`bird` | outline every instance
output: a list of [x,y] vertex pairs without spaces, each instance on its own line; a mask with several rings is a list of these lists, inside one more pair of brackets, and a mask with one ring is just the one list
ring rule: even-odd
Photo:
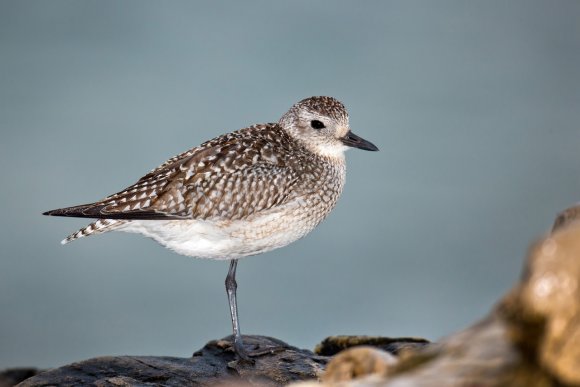
[[97,219],[60,242],[65,244],[83,237],[114,231],[143,234],[179,254],[193,257],[230,261],[225,283],[233,332],[232,350],[240,361],[252,361],[253,354],[244,346],[238,319],[236,271],[239,258],[263,253],[285,246],[305,236],[324,220],[335,206],[343,190],[346,173],[344,150],[350,148],[379,151],[374,144],[356,135],[350,130],[348,113],[344,105],[334,97],[314,96],[302,100],[295,104],[276,122],[254,125],[222,135],[171,158],[146,174],[132,185],[97,202],[47,211],[44,215],[69,217],[92,218]]

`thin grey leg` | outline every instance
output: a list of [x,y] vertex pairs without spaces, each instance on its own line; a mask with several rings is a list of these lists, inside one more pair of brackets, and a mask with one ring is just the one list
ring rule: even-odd
[[243,345],[241,333],[240,332],[238,316],[236,292],[237,288],[237,283],[235,277],[237,265],[237,260],[233,258],[230,262],[229,270],[225,280],[225,284],[228,298],[232,323],[234,339],[233,347],[235,352],[239,357],[241,359],[251,361],[249,356]]

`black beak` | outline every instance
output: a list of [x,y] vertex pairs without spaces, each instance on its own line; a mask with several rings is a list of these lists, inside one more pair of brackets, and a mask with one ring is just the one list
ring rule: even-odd
[[356,135],[349,130],[346,135],[340,139],[342,143],[348,146],[364,150],[371,151],[377,151],[379,150],[375,145],[368,141]]

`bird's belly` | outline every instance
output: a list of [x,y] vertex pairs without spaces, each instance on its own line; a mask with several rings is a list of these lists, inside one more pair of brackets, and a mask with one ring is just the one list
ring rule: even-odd
[[282,247],[297,240],[305,235],[319,223],[311,216],[297,216],[293,214],[285,214],[275,211],[245,220],[228,221],[224,220],[215,221],[203,220],[136,220],[128,222],[120,231],[138,233],[151,238],[166,247],[182,255],[220,260],[235,259],[268,251]]

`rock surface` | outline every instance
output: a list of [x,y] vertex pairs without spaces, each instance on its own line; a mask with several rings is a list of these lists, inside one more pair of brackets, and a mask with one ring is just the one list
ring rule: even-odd
[[325,339],[315,347],[315,353],[324,356],[333,356],[346,349],[359,346],[371,346],[380,349],[394,355],[398,355],[408,350],[415,350],[423,348],[431,343],[428,340],[421,338],[408,337],[396,338],[377,336],[344,336],[332,336]]
[[322,377],[322,382],[330,384],[347,381],[371,375],[388,375],[389,371],[397,362],[397,358],[393,355],[385,351],[369,346],[357,346],[340,352],[330,361]]
[[[23,381],[19,386],[44,386],[48,385],[71,386],[86,385],[111,386],[214,386],[218,382],[223,385],[278,386],[304,380],[318,380],[322,373],[330,357],[293,347],[279,340],[262,336],[244,336],[245,343],[261,355],[254,357],[255,364],[247,364],[236,361],[231,349],[231,336],[221,340],[211,341],[189,358],[138,356],[99,357],[68,365],[41,373]],[[377,343],[388,346],[391,353],[397,353],[414,342],[419,346],[427,345],[427,341],[423,339],[398,339],[361,336],[339,336],[326,339],[319,347],[328,351],[338,345],[343,349],[359,345],[370,345]],[[386,352],[381,352],[388,356],[394,356]]]
[[12,368],[0,372],[0,387],[10,387],[15,385],[41,372],[35,368]]
[[44,386],[48,385],[71,386],[85,385],[108,386],[202,386],[215,385],[217,381],[238,384],[241,380],[253,385],[285,385],[293,381],[312,379],[316,379],[324,368],[327,359],[316,355],[310,351],[297,349],[278,340],[261,336],[244,336],[246,344],[254,347],[258,350],[272,348],[272,350],[254,358],[256,364],[246,364],[236,361],[233,353],[230,349],[230,338],[210,342],[190,358],[138,356],[99,357],[44,372],[22,382],[19,386]]
[[559,213],[556,218],[554,222],[552,231],[555,231],[569,225],[574,222],[578,221],[580,217],[580,205],[576,205],[568,208]]

